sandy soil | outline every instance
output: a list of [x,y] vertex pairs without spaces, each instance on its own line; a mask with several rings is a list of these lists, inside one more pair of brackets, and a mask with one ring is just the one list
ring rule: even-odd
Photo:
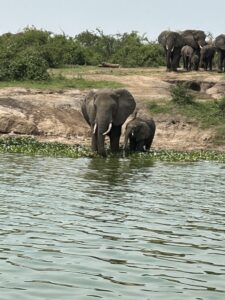
[[[90,145],[90,130],[83,117],[80,111],[80,107],[82,99],[89,90],[84,91],[73,89],[62,90],[57,92],[19,88],[2,88],[0,91],[0,133],[5,136],[10,135],[31,135],[42,141],[57,141],[65,143],[69,143],[86,145]],[[120,69],[118,75],[118,71],[110,70],[104,73],[98,73],[88,72],[81,76],[86,79],[103,80],[111,80],[121,82],[134,96],[136,100],[140,115],[147,113],[145,107],[147,100],[166,101],[170,99],[170,89],[171,85],[179,81],[189,81],[193,89],[197,89],[202,98],[220,99],[225,93],[225,79],[224,75],[213,72],[202,72],[204,71],[185,73],[187,72],[169,73],[165,72],[164,68],[158,69],[138,69],[134,69],[134,74],[132,74],[132,70]],[[154,118],[157,126],[156,135],[153,144],[153,148],[160,149],[192,150],[197,149],[216,149],[224,151],[225,146],[216,146],[212,144],[212,140],[214,133],[213,129],[203,130],[199,128],[196,121],[188,120],[176,115],[161,115]]]

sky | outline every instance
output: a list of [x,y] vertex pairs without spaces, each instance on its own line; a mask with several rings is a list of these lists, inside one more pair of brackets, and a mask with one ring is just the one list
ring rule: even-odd
[[215,0],[213,1],[205,0],[104,0],[0,0],[0,35],[7,32],[16,33],[28,26],[34,26],[38,29],[50,31],[56,34],[64,33],[72,37],[86,30],[93,31],[97,28],[103,31],[103,33],[112,35],[120,33],[136,31],[141,35],[145,35],[152,41],[156,40],[161,31],[166,30],[172,30],[199,29],[212,33],[214,37],[225,32],[225,0]]

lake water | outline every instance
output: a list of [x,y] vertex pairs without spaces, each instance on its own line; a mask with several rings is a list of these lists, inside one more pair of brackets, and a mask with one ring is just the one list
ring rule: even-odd
[[32,157],[20,155],[0,154],[0,300],[95,299],[211,299],[225,300],[225,164],[210,162],[186,163],[170,163],[112,158],[106,159],[79,159]]

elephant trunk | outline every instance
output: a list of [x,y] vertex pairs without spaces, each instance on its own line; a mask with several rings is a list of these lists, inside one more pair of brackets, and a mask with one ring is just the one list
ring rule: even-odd
[[105,145],[105,136],[109,134],[112,128],[112,121],[106,120],[106,119],[98,121],[98,119],[97,119],[94,126],[93,133],[97,135],[97,150],[98,154],[99,154],[105,157],[106,156]]

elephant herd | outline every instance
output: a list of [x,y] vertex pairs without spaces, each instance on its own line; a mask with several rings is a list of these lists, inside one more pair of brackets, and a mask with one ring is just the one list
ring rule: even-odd
[[[122,128],[122,126],[130,115],[134,113],[136,106],[134,98],[128,90],[124,89],[101,89],[97,91],[90,91],[82,101],[81,110],[84,118],[91,128],[91,144],[92,150],[103,156],[106,156],[105,141],[105,137],[108,136],[110,141],[110,149],[113,153],[119,151],[119,144]],[[212,71],[212,63],[216,50],[218,54],[218,72],[225,71],[225,34],[219,35],[212,44],[207,44],[205,40],[206,36],[204,32],[200,30],[186,30],[180,33],[169,31],[163,31],[158,38],[159,43],[165,48],[167,71],[177,71],[181,56],[183,59],[183,65],[186,70],[198,70],[199,66]],[[150,149],[154,138],[156,127],[154,120],[149,117],[138,117],[136,112],[134,117],[127,123],[125,129],[123,149],[133,151],[146,151]]]
[[[113,153],[119,151],[119,142],[123,125],[127,119],[134,111],[136,107],[136,103],[133,97],[127,89],[102,89],[97,91],[90,91],[83,100],[81,108],[82,113],[86,121],[91,128],[92,143],[91,141],[92,150],[103,156],[106,156],[105,143],[105,137],[108,136],[110,141],[110,149]],[[141,118],[136,115],[126,124],[124,143],[124,149],[134,151],[145,151],[150,149],[154,136],[156,127],[153,119],[149,118]]]
[[201,30],[186,30],[180,33],[171,31],[162,31],[158,37],[158,42],[163,46],[165,53],[166,59],[166,63],[167,71],[176,71],[179,66],[180,58],[182,57],[184,69],[188,71],[193,70],[198,70],[200,66],[206,70],[212,70],[212,66],[214,57],[216,52],[218,53],[218,72],[225,72],[225,34],[221,34],[215,38],[213,42],[208,44],[205,39],[206,39],[206,34]]

